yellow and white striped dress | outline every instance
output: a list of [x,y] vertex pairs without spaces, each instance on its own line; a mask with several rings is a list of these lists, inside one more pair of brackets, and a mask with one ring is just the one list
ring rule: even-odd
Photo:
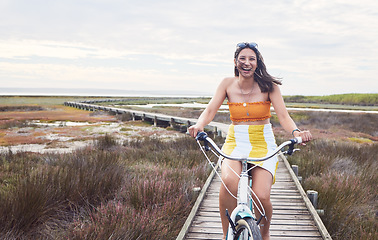
[[[224,144],[221,150],[228,155],[240,157],[246,157],[257,158],[264,157],[268,155],[276,149],[277,147],[271,124],[259,125],[235,125],[231,124],[229,127],[228,133]],[[275,180],[276,172],[278,165],[278,159],[276,155],[275,156],[265,161],[257,162],[250,162],[268,171],[272,174],[274,184]]]

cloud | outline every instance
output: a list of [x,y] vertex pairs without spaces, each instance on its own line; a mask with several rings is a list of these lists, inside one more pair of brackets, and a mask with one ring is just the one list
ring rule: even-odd
[[161,1],[145,0],[136,2],[131,0],[57,1],[1,1],[0,6],[0,82],[10,86],[40,86],[54,83],[55,86],[64,86],[68,83],[74,83],[81,87],[90,82],[94,87],[105,88],[110,84],[129,89],[207,89],[211,93],[224,76],[232,76],[233,53],[237,42],[244,41],[256,41],[271,73],[284,78],[283,92],[294,94],[309,94],[340,93],[352,91],[368,92],[378,88],[375,78],[378,74],[378,31],[374,31],[378,22],[378,3],[374,0],[362,0],[357,2],[333,1],[275,0],[259,1],[241,0],[237,2],[209,0],[205,1]]

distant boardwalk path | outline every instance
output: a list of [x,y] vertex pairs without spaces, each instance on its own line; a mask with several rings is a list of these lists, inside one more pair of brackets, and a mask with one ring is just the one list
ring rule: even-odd
[[[273,206],[273,216],[271,228],[271,240],[288,239],[331,239],[329,234],[307,196],[287,161],[284,157],[280,158],[279,167],[277,171],[276,183],[272,186],[271,198]],[[222,239],[222,232],[218,206],[218,196],[219,188],[221,183],[218,177],[212,174],[209,178],[201,192],[199,197],[192,211],[180,233],[177,239]],[[94,105],[88,103],[66,102],[65,105],[86,110],[100,110],[112,112],[117,114],[128,113],[132,115],[134,120],[139,119],[151,121],[156,125],[183,124],[187,126],[193,125],[197,119],[190,119],[153,113]],[[220,123],[212,122],[207,126],[220,135],[225,136],[228,129],[228,125]]]

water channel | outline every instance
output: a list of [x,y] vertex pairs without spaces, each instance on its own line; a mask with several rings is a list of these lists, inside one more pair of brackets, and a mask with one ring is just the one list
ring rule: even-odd
[[[332,112],[353,113],[363,113],[378,114],[378,111],[368,110],[361,110],[341,109],[336,109],[316,108],[300,108],[288,107],[286,108],[290,111],[305,111],[326,112]],[[142,108],[164,107],[172,107],[193,108],[197,108],[202,109],[206,108],[207,104],[205,104],[193,102],[193,103],[170,104],[155,104],[135,105],[125,105],[128,106],[136,106]],[[226,105],[221,105],[220,110],[226,111],[227,110],[228,112],[228,106]],[[274,110],[273,107],[270,109]]]

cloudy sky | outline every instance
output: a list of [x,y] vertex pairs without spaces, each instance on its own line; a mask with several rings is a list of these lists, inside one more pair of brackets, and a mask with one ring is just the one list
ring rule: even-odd
[[257,42],[269,72],[283,80],[282,91],[284,95],[323,95],[345,93],[378,93],[378,1],[374,0],[266,0],[262,1],[250,0],[228,1],[222,0],[37,0],[0,0],[0,88],[84,88],[158,91],[163,90],[203,92],[212,94],[220,81],[225,77],[233,75],[233,55],[236,43],[248,41]]

